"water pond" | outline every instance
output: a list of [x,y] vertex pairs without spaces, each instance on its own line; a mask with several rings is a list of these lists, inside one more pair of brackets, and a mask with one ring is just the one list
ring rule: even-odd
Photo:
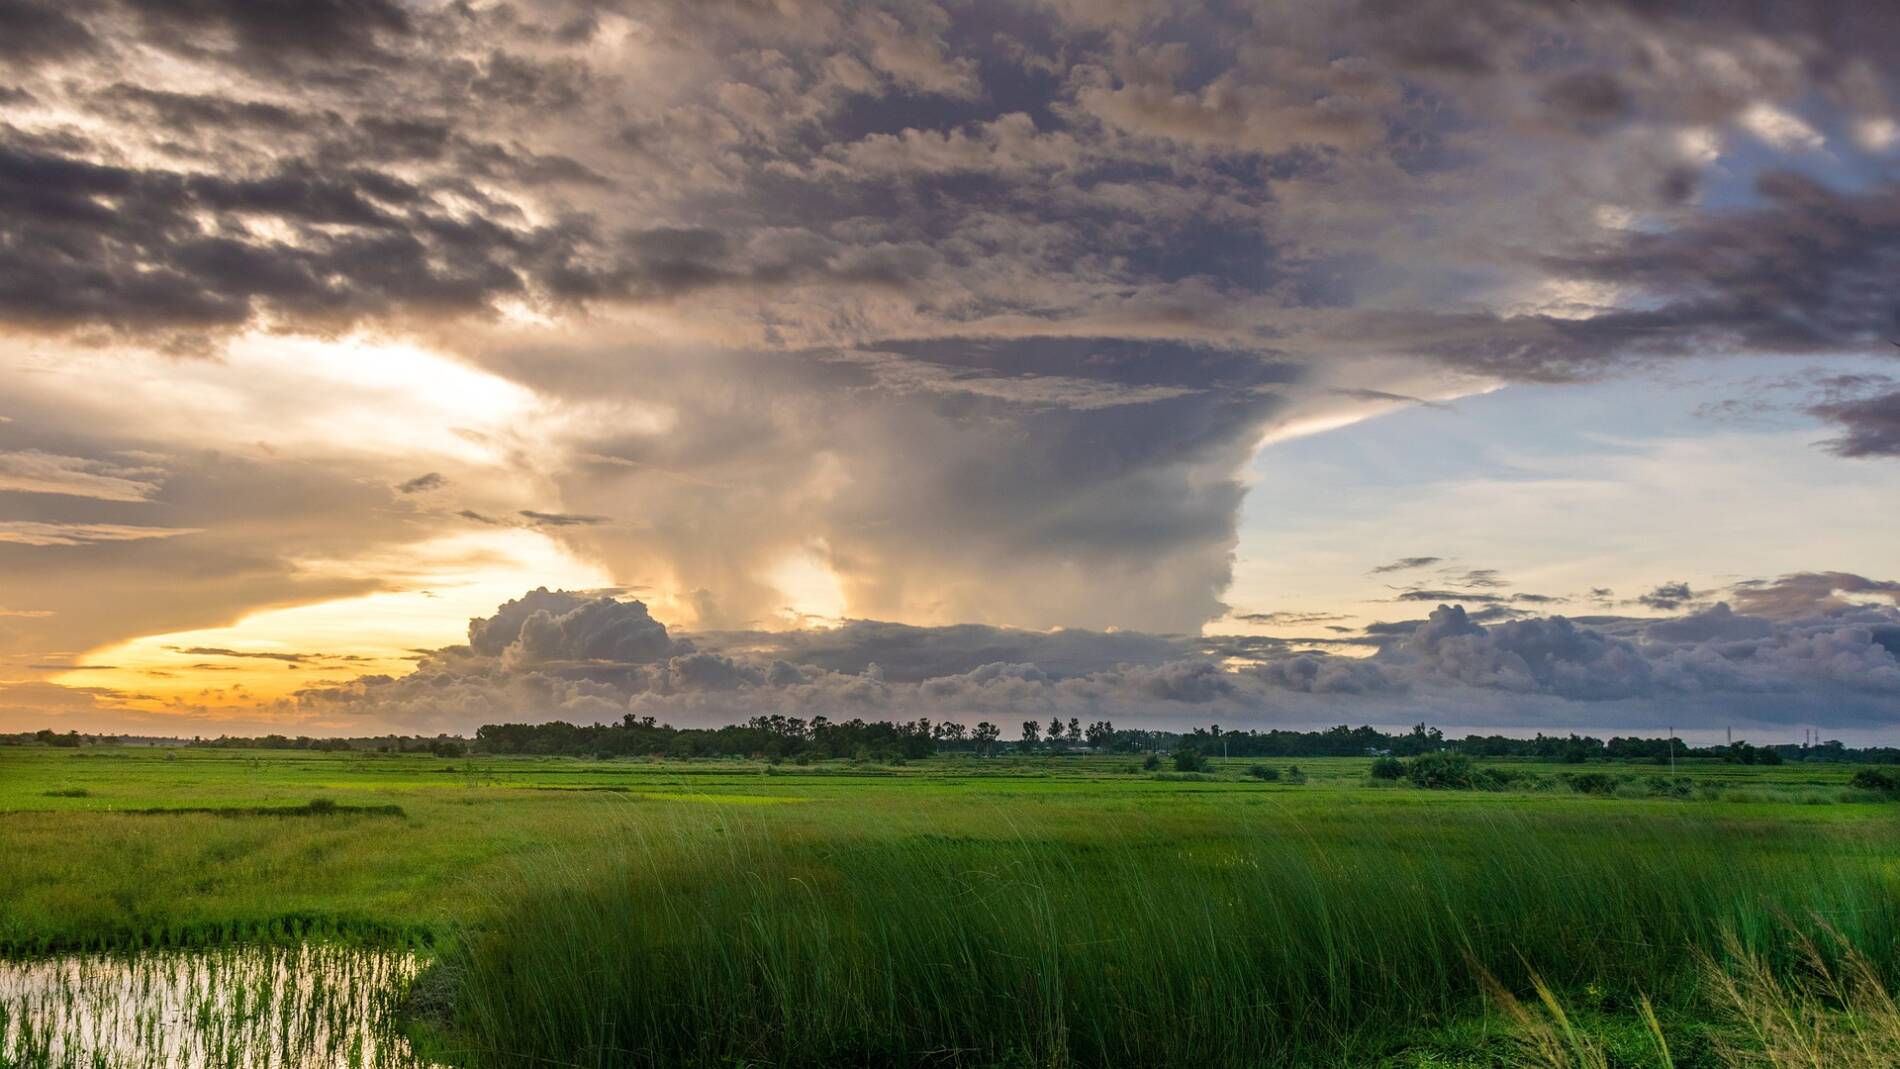
[[0,963],[0,1069],[209,1069],[425,1069],[398,1028],[402,997],[420,962],[406,953],[313,945],[294,947],[233,947],[210,950],[149,952],[135,955],[71,955]]

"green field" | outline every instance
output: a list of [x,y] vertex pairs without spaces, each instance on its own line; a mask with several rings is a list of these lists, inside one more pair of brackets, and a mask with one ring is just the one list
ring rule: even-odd
[[[1233,759],[1201,779],[1144,772],[1134,757],[942,758],[904,764],[613,761],[195,749],[0,747],[0,950],[16,958],[58,951],[318,940],[419,948],[437,965],[418,982],[416,1032],[437,1052],[469,1064],[834,1065],[1520,1065],[1539,1018],[1514,1018],[1509,992],[1528,999],[1540,979],[1595,1030],[1611,1064],[1662,1064],[1640,1006],[1654,1001],[1676,1065],[1721,1064],[1723,1036],[1741,1026],[1710,1001],[1713,969],[1761,963],[1766,977],[1797,976],[1803,935],[1835,966],[1857,952],[1889,983],[1900,945],[1900,807],[1849,788],[1849,765],[1681,766],[1695,787],[1687,798],[1597,796],[1561,785],[1577,766],[1512,764],[1537,778],[1523,791],[1432,791],[1368,781],[1369,759]],[[1638,783],[1667,769],[1593,764],[1587,770]],[[1248,768],[1296,764],[1305,782],[1255,780]]]

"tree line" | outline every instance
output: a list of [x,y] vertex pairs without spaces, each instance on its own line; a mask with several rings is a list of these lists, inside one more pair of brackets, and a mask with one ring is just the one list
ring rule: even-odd
[[[972,727],[956,721],[878,721],[762,716],[720,727],[680,728],[629,714],[615,722],[581,725],[560,721],[482,725],[472,737],[387,735],[346,738],[279,735],[158,740],[204,747],[405,753],[575,756],[758,757],[769,759],[916,759],[941,754],[1171,754],[1182,750],[1229,758],[1376,756],[1409,757],[1449,751],[1479,758],[1520,758],[1573,763],[1607,760],[1655,762],[1699,758],[1746,764],[1777,764],[1787,759],[1900,765],[1900,749],[1888,747],[1853,748],[1835,740],[1814,744],[1754,745],[1743,741],[1700,748],[1668,737],[1543,735],[1526,738],[1492,734],[1452,738],[1422,723],[1405,732],[1341,725],[1321,730],[1223,730],[1218,724],[1181,731],[1118,728],[1106,719],[1086,724],[1075,718],[1025,719],[1005,739],[1005,726],[985,719]],[[0,736],[0,744],[72,747],[126,741],[123,737],[42,731]]]

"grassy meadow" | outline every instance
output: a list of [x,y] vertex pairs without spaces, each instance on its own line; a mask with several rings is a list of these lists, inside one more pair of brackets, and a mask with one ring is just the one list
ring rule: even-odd
[[[1233,759],[1202,777],[1146,772],[1133,757],[940,758],[904,764],[614,761],[196,749],[0,747],[0,952],[19,961],[64,953],[239,945],[346,944],[416,952],[426,967],[408,995],[407,1030],[437,1060],[461,1065],[833,1066],[1738,1065],[1759,1050],[1746,999],[1767,991],[1826,1025],[1893,977],[1900,947],[1900,806],[1850,787],[1851,766],[1683,764],[1688,786],[1659,798],[1642,786],[1667,768],[1593,764],[1615,787],[1587,794],[1565,784],[1577,767],[1511,762],[1520,790],[1442,791],[1369,781],[1369,759]],[[1820,976],[1851,977],[1853,991],[1814,991]]]

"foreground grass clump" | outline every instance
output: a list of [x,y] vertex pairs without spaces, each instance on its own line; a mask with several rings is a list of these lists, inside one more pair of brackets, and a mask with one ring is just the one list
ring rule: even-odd
[[1637,1000],[1635,1029],[1608,1030],[1599,1022],[1574,1014],[1548,985],[1534,977],[1535,1000],[1527,1003],[1494,984],[1494,999],[1514,1026],[1507,1040],[1515,1064],[1543,1069],[1613,1069],[1633,1061],[1663,1069],[1818,1069],[1887,1069],[1900,1063],[1900,1007],[1877,965],[1824,922],[1818,922],[1819,935],[1795,933],[1790,941],[1799,954],[1793,970],[1726,937],[1719,954],[1698,950],[1697,963],[1706,1026],[1697,1030],[1693,1049],[1675,1041],[1647,998]]
[[1165,823],[1134,820],[1093,839],[1048,839],[999,819],[992,834],[805,838],[764,822],[681,821],[665,831],[633,826],[592,861],[526,871],[497,888],[488,923],[448,950],[421,987],[444,1051],[471,1065],[1257,1066],[1376,1058],[1416,1026],[1453,1021],[1483,1009],[1483,977],[1518,991],[1540,976],[1557,990],[1588,987],[1627,1000],[1691,1001],[1700,955],[1730,949],[1772,965],[1797,961],[1806,929],[1785,918],[1814,915],[1870,960],[1894,962],[1900,909],[1871,851],[1805,845],[1800,835],[1673,817],[1579,822],[1495,812],[1422,814],[1313,828],[1289,821],[1233,823],[1182,839]]

